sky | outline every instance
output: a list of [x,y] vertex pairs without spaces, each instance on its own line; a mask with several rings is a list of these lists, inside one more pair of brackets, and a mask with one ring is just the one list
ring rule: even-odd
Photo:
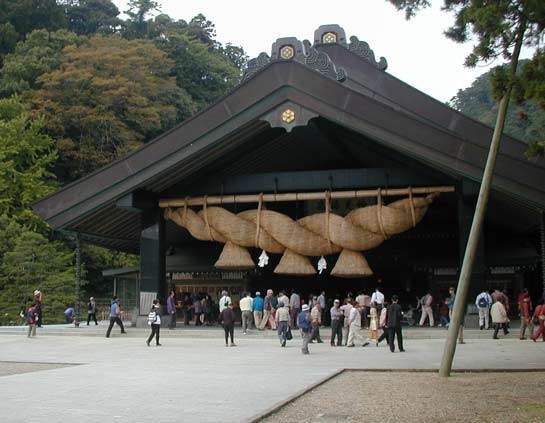
[[[442,33],[453,23],[453,15],[440,10],[441,1],[434,1],[432,8],[420,12],[416,17],[406,22],[404,12],[398,12],[387,0],[366,0],[337,2],[321,0],[278,1],[246,0],[158,0],[161,5],[161,11],[175,19],[189,20],[200,12],[216,25],[217,40],[223,44],[229,43],[243,47],[250,59],[262,52],[271,53],[271,45],[277,38],[295,36],[301,41],[305,39],[313,40],[314,31],[321,25],[337,24],[344,28],[347,40],[354,34],[359,40],[368,42],[377,60],[382,56],[388,60],[387,72],[427,94],[443,102],[450,100],[461,89],[466,88],[481,74],[491,69],[490,65],[470,69],[463,66],[465,58],[471,51],[472,43],[459,44],[447,39]],[[127,9],[126,0],[112,0],[122,12]],[[494,62],[492,67],[502,62]]]

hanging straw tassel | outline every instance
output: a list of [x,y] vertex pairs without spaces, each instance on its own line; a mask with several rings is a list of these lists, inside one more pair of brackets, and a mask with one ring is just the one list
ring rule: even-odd
[[343,249],[339,256],[335,266],[330,274],[333,276],[348,278],[352,278],[363,277],[373,275],[373,272],[364,256],[361,253],[347,249]]
[[279,274],[304,275],[312,275],[316,273],[312,265],[307,257],[298,254],[288,249],[284,253],[279,263],[273,272]]
[[239,246],[229,241],[225,245],[220,256],[214,265],[216,267],[220,269],[231,270],[240,270],[251,269],[255,267],[255,265],[247,249]]

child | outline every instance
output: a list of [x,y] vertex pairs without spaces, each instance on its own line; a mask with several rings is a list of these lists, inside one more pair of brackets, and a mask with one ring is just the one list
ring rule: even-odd
[[159,300],[155,299],[153,302],[150,313],[148,315],[148,323],[151,327],[151,333],[149,337],[146,342],[149,347],[152,340],[155,335],[156,338],[156,346],[162,346],[159,342],[160,331],[161,321],[161,317],[159,311],[160,307]]
[[27,337],[35,337],[36,335],[36,304],[32,304],[28,309],[26,314],[29,327]]
[[378,345],[378,333],[379,319],[377,307],[375,303],[371,303],[370,313],[369,336],[369,340],[375,341],[376,345],[377,347]]

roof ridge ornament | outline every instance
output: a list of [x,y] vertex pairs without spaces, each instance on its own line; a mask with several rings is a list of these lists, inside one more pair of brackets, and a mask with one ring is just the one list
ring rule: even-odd
[[346,79],[346,72],[344,68],[340,67],[337,68],[327,53],[314,49],[308,40],[304,40],[303,42],[305,54],[304,59],[306,65],[326,76],[343,83]]
[[360,41],[356,36],[350,36],[350,43],[348,46],[348,50],[365,59],[371,64],[376,67],[380,70],[385,71],[388,65],[387,60],[383,57],[381,57],[378,63],[375,59],[374,51],[370,48],[368,43],[364,41]]
[[315,49],[308,40],[301,41],[294,37],[278,38],[272,45],[272,52],[270,58],[266,53],[262,52],[258,57],[249,61],[245,70],[244,70],[241,82],[245,82],[261,70],[272,62],[283,61],[296,61],[303,64],[316,71],[339,82],[346,81],[346,71],[342,68],[335,65],[327,53]]

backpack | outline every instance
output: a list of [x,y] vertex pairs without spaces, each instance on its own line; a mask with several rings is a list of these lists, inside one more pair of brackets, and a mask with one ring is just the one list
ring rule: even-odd
[[306,332],[310,331],[311,327],[311,323],[306,319],[306,314],[305,312],[301,312],[298,316],[298,325],[300,329],[304,332]]
[[152,324],[156,323],[157,319],[157,313],[154,311],[150,311],[148,315],[148,320],[147,318],[148,325],[152,325]]
[[481,297],[478,302],[478,306],[481,308],[489,307],[488,306],[488,302],[486,298],[487,297]]

